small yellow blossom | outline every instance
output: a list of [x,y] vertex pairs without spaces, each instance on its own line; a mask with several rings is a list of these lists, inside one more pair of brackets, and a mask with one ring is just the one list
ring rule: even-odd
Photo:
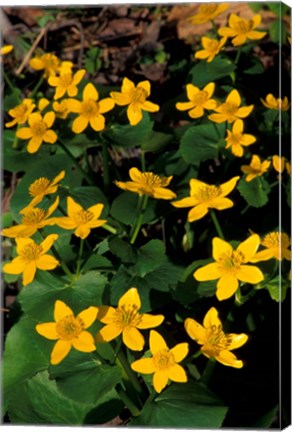
[[13,116],[13,120],[4,125],[8,128],[12,127],[16,124],[24,124],[28,119],[30,115],[36,106],[33,102],[32,99],[24,99],[21,104],[20,104],[13,108],[8,111],[8,113],[12,118]]
[[278,155],[274,155],[272,158],[272,163],[275,170],[279,173],[283,173],[284,169],[285,169],[285,157],[281,157],[281,159]]
[[60,263],[52,256],[46,253],[52,246],[54,242],[58,239],[58,235],[52,234],[46,237],[40,245],[36,243],[30,238],[16,238],[16,249],[18,256],[13,259],[10,263],[6,263],[3,267],[3,272],[5,273],[17,275],[23,273],[23,285],[25,286],[33,281],[37,269],[42,270],[54,270]]
[[258,252],[253,258],[250,262],[254,262],[265,261],[274,258],[279,261],[281,261],[284,259],[291,261],[291,252],[289,249],[291,242],[289,237],[286,233],[282,232],[271,232],[266,234],[260,244],[266,248],[266,249]]
[[219,40],[210,38],[203,36],[201,40],[202,45],[204,49],[197,51],[194,56],[197,60],[198,59],[206,60],[208,63],[213,61],[216,55],[219,54],[225,44],[227,40],[227,38],[223,38]]
[[247,335],[243,333],[239,334],[228,333],[224,333],[221,322],[218,316],[218,311],[212,306],[206,314],[203,321],[203,326],[201,325],[195,320],[191,318],[187,318],[184,323],[185,329],[189,336],[200,345],[202,345],[201,352],[208,358],[215,359],[223,365],[238,368],[243,368],[243,362],[236,357],[231,351],[240,347],[246,343],[248,339]]
[[31,59],[29,62],[30,67],[35,70],[40,71],[38,70],[43,70],[45,78],[49,78],[51,76],[55,76],[59,69],[61,62],[59,58],[53,54],[49,53],[38,56],[37,56]]
[[222,123],[226,121],[229,123],[231,123],[240,118],[245,118],[250,114],[254,107],[254,105],[247,106],[241,107],[241,98],[239,92],[234,88],[229,94],[226,99],[224,103],[218,106],[213,110],[217,112],[208,116],[208,118],[216,123]]
[[176,194],[170,190],[166,188],[169,184],[173,176],[167,177],[161,177],[151,172],[142,172],[135,168],[131,168],[129,171],[129,175],[132,181],[125,182],[115,181],[115,184],[121,189],[136,193],[140,195],[147,195],[153,198],[160,199],[164,199],[168,200],[176,197]]
[[58,117],[62,119],[66,119],[70,111],[68,107],[68,99],[64,99],[60,102],[54,101],[52,105],[53,109],[55,112],[57,117]]
[[206,4],[201,4],[198,9],[198,13],[194,15],[187,19],[193,24],[203,24],[208,22],[212,20],[225,11],[229,7],[229,3],[204,3]]
[[67,209],[68,217],[58,217],[54,218],[54,223],[62,228],[70,230],[75,229],[74,234],[84,240],[90,233],[91,229],[96,228],[101,226],[107,222],[106,220],[100,220],[99,217],[101,215],[104,205],[102,204],[96,204],[86,209],[77,203],[69,196],[67,199]]
[[85,74],[86,70],[84,69],[78,71],[73,75],[72,70],[66,68],[62,68],[59,76],[50,76],[48,79],[49,86],[56,87],[56,91],[54,97],[55,100],[59,99],[67,93],[69,97],[73,97],[77,95],[78,89],[77,85],[81,82]]
[[149,81],[143,81],[138,83],[136,88],[134,83],[127,78],[124,78],[122,83],[121,92],[111,92],[110,95],[116,104],[120,106],[124,106],[129,105],[127,109],[127,116],[131,125],[135,126],[143,119],[142,110],[150,112],[156,112],[160,109],[158,105],[146,100],[150,96],[151,90],[151,86]]
[[286,161],[285,167],[288,174],[289,175],[291,175],[291,166],[290,162]]
[[51,353],[51,357],[50,361],[52,365],[57,365],[68,355],[72,348],[82,352],[92,352],[96,350],[95,342],[92,334],[84,330],[91,326],[96,319],[98,308],[93,306],[86,309],[79,313],[76,317],[70,307],[60,300],[55,301],[54,316],[55,322],[50,322],[37,324],[35,328],[40,335],[50,340],[57,340],[57,341]]
[[12,51],[14,49],[13,45],[6,45],[2,47],[1,46],[0,53],[1,56],[6,55]]
[[247,134],[243,134],[243,132],[244,124],[242,120],[238,119],[233,124],[232,131],[227,130],[227,136],[225,140],[226,140],[227,144],[225,148],[231,148],[231,151],[234,156],[241,157],[243,156],[244,152],[243,148],[252,144],[256,141],[256,139],[253,135]]
[[235,188],[236,184],[240,177],[237,176],[218,186],[214,185],[210,185],[195,179],[190,179],[190,196],[170,204],[178,208],[192,207],[188,214],[188,221],[191,222],[201,219],[208,213],[208,209],[213,208],[219,210],[223,210],[233,206],[233,202],[229,199],[225,197]]
[[276,99],[272,94],[268,94],[265,99],[261,99],[262,104],[267,108],[273,110],[277,110],[288,111],[290,107],[290,104],[287,97],[285,96],[283,99],[279,98]]
[[162,323],[164,319],[163,315],[142,314],[138,312],[141,307],[141,301],[137,288],[130,288],[120,299],[118,303],[118,307],[114,308],[110,306],[100,306],[97,317],[102,323],[106,324],[99,332],[97,335],[97,341],[102,342],[108,342],[121,335],[124,344],[133,351],[140,351],[143,349],[145,342],[144,337],[138,329],[146,329],[156,327]]
[[25,140],[30,139],[26,150],[30,153],[34,153],[38,151],[40,147],[43,142],[53,144],[57,141],[57,135],[51,128],[55,120],[55,113],[51,111],[46,113],[43,118],[40,113],[33,113],[29,116],[28,121],[29,127],[22,128],[17,131],[16,135],[17,137]]
[[33,196],[31,203],[30,201],[29,207],[33,207],[41,202],[46,195],[53,194],[58,190],[59,185],[58,183],[63,179],[65,175],[65,171],[61,171],[52,181],[45,177],[41,177],[35,180],[29,187],[29,194],[32,198]]
[[58,71],[59,73],[64,72],[66,71],[71,72],[74,65],[71,61],[61,61],[60,65],[58,69]]
[[188,115],[192,118],[198,118],[204,116],[204,109],[211,110],[216,109],[217,103],[214,99],[211,99],[215,89],[215,84],[212,82],[207,85],[201,90],[197,87],[192,84],[187,84],[186,87],[187,96],[190,102],[178,102],[175,107],[180,111],[189,110]]
[[97,89],[90,83],[86,85],[83,91],[83,100],[79,101],[75,99],[67,99],[66,105],[70,112],[80,114],[74,121],[72,127],[72,131],[77,134],[81,133],[87,128],[89,124],[96,131],[102,131],[105,127],[105,117],[101,115],[111,110],[114,106],[114,101],[110,98],[106,98],[99,101],[98,102],[99,96]]
[[41,111],[45,110],[45,108],[49,106],[50,102],[48,99],[44,98],[40,98],[39,102],[38,103],[38,108],[39,112],[43,112]]
[[150,330],[150,334],[149,343],[152,356],[153,357],[140,359],[131,363],[131,368],[135,371],[144,374],[154,374],[152,383],[156,392],[159,393],[167,386],[169,380],[174,382],[187,383],[187,376],[183,367],[177,363],[181,362],[187,355],[189,350],[188,343],[180,343],[170,349],[168,347],[162,336],[154,330]]
[[4,228],[1,233],[3,235],[7,237],[14,238],[23,238],[30,237],[34,234],[40,229],[46,226],[55,224],[54,218],[49,218],[56,209],[59,203],[59,197],[57,197],[53,204],[46,211],[42,209],[29,206],[21,210],[20,214],[23,214],[20,224],[13,226],[9,228]]
[[260,282],[264,279],[264,276],[260,269],[254,266],[246,265],[255,255],[260,244],[260,238],[257,234],[253,234],[246,240],[239,245],[236,250],[227,242],[217,237],[213,238],[212,242],[213,248],[213,257],[215,261],[200,268],[194,272],[193,277],[199,281],[206,281],[218,279],[216,295],[219,301],[231,298],[238,288],[239,281],[252,284],[256,284]]
[[255,155],[253,155],[251,160],[250,165],[245,165],[241,166],[241,169],[243,173],[247,174],[246,179],[244,179],[248,182],[252,181],[255,178],[262,175],[267,172],[268,168],[270,167],[271,161],[266,160],[266,161],[261,162],[259,156]]
[[260,14],[256,14],[253,18],[249,19],[241,18],[235,14],[231,14],[228,23],[229,27],[223,27],[218,30],[218,35],[229,38],[233,38],[231,42],[235,46],[239,46],[244,44],[248,40],[258,40],[263,38],[267,33],[265,32],[257,31],[253,30],[260,25],[262,19]]

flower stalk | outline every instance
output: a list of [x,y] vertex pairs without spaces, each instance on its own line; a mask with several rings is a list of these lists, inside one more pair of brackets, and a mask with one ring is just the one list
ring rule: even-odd
[[84,170],[78,163],[73,155],[68,149],[64,142],[59,138],[58,139],[58,144],[74,163],[77,168],[88,183],[88,184],[92,185],[93,184],[92,180],[89,176]]
[[148,200],[148,196],[146,195],[144,195],[139,197],[140,203],[138,213],[138,218],[137,216],[135,227],[130,240],[130,244],[133,245],[139,233],[143,220],[147,206]]
[[224,235],[222,229],[215,212],[213,209],[210,209],[210,214],[213,222],[216,229],[217,233],[222,240],[225,240]]

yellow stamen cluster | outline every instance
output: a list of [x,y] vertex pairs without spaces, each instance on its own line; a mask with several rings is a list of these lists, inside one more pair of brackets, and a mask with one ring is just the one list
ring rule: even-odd
[[56,323],[56,331],[60,337],[61,339],[69,341],[79,336],[84,329],[85,327],[83,322],[81,318],[79,317],[74,318],[74,315],[69,315],[62,319]]

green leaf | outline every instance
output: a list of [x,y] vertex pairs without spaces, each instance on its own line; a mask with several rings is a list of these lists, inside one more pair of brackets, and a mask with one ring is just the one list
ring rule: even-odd
[[252,428],[257,430],[260,429],[269,429],[277,418],[278,418],[279,407],[277,404],[276,406],[251,425]]
[[278,18],[270,24],[269,31],[270,36],[272,41],[275,43],[279,43],[280,41],[284,43],[286,42],[286,29],[284,24],[281,18]]
[[[12,93],[8,94],[4,97],[3,105],[4,111],[8,111],[13,108],[14,108],[21,103],[21,90],[17,87],[15,86]],[[9,116],[10,120],[12,120],[11,116],[10,118]]]
[[248,183],[245,179],[241,179],[238,184],[237,188],[242,196],[250,206],[258,208],[264,206],[268,201],[268,195],[271,189],[268,182],[261,177],[257,177]]
[[[113,201],[110,212],[112,217],[120,222],[124,223],[126,225],[133,225],[136,220],[137,214],[138,194],[130,192],[123,192]],[[155,209],[157,205],[157,201],[149,199],[147,207],[143,219],[143,224],[148,223],[156,218]]]
[[265,69],[263,64],[262,63],[259,59],[255,57],[251,57],[251,65],[246,69],[244,71],[245,74],[253,75],[257,74],[261,74],[263,73]]
[[150,403],[145,405],[140,415],[130,421],[130,426],[137,426],[183,428],[190,428],[195,429],[199,428],[216,429],[221,427],[225,417],[228,408],[223,405],[212,392],[202,385],[194,382],[189,382],[184,384],[173,384],[167,388]]
[[288,6],[281,2],[269,2],[267,5],[269,9],[273,12],[278,16],[282,16],[286,14],[289,10],[289,6]]
[[132,246],[128,243],[122,239],[118,237],[114,237],[109,240],[109,247],[112,254],[119,258],[120,258],[121,262],[124,263],[134,263],[136,260],[136,254]]
[[264,288],[266,288],[269,292],[271,299],[276,301],[277,302],[284,301],[286,297],[287,291],[289,287],[288,283],[284,281],[281,277],[277,276],[275,278],[267,282]]
[[248,5],[254,12],[259,12],[263,7],[264,3],[258,2],[249,2]]
[[88,271],[88,270],[104,268],[109,269],[113,267],[111,262],[110,261],[110,260],[103,256],[98,254],[91,254],[82,267],[82,271],[83,273]]
[[218,150],[220,145],[220,141],[224,139],[225,129],[225,124],[218,124],[210,123],[191,127],[187,130],[181,139],[180,143],[180,150],[183,158],[187,163],[195,165],[199,165],[200,162],[203,161],[216,158],[218,155]]
[[166,261],[165,250],[165,246],[163,242],[159,240],[151,240],[150,242],[138,249],[138,257],[137,262],[135,266],[140,276],[143,277],[148,273],[156,269],[163,263]]
[[286,192],[287,202],[288,205],[291,209],[291,177],[289,177],[288,183],[286,188]]
[[113,145],[116,145],[122,147],[131,147],[142,146],[143,144],[147,144],[147,140],[148,140],[152,132],[153,126],[153,122],[150,118],[148,113],[143,112],[143,119],[135,126],[131,126],[130,124],[122,125],[116,124],[112,125],[108,131],[104,133],[104,137]]
[[74,200],[85,208],[87,208],[98,203],[102,203],[105,207],[100,218],[106,217],[108,210],[108,205],[109,207],[108,201],[104,194],[98,187],[92,186],[81,186],[74,188],[71,192],[70,190],[70,195]]
[[14,389],[8,411],[11,423],[38,424],[82,425],[87,413],[90,411],[90,407],[84,403],[76,402],[62,394],[58,389],[55,381],[49,379],[48,372],[44,371],[24,383],[19,385]]
[[211,82],[216,81],[221,78],[225,77],[231,74],[237,67],[228,59],[224,59],[220,56],[216,56],[213,61],[209,63],[205,61],[201,61],[192,68],[189,73],[189,77],[188,81],[197,86],[201,88]]

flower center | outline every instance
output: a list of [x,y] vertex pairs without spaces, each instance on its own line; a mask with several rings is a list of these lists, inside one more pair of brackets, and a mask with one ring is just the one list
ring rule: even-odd
[[28,262],[35,261],[41,257],[43,251],[42,246],[33,243],[25,246],[21,251],[19,255],[23,260]]
[[239,269],[245,258],[241,251],[232,251],[231,255],[227,253],[223,253],[218,260],[224,270],[235,272]]
[[25,115],[28,110],[28,106],[24,104],[22,104],[18,105],[18,106],[14,108],[15,113],[15,117],[21,117]]
[[92,212],[87,210],[82,210],[78,212],[76,212],[74,213],[73,218],[75,222],[79,225],[85,224],[90,221],[94,218],[94,216]]
[[46,54],[42,56],[41,59],[43,63],[45,68],[48,69],[52,68],[53,69],[57,69],[59,65],[59,61],[57,57],[54,55],[50,54]]
[[199,10],[200,12],[200,14],[211,15],[217,10],[217,5],[215,3],[211,3],[207,5],[201,5]]
[[128,326],[132,326],[136,327],[141,321],[141,316],[138,312],[138,307],[135,305],[124,305],[119,308],[116,309],[116,314],[115,321],[117,325],[122,327],[123,328],[127,327]]
[[59,86],[65,88],[69,87],[72,83],[72,75],[71,73],[67,73],[62,75],[59,77]]
[[45,123],[41,120],[31,125],[31,129],[34,137],[42,137],[45,133],[47,129],[47,127]]
[[46,212],[44,210],[37,208],[33,208],[26,210],[23,217],[22,218],[22,224],[27,225],[36,225],[42,221],[45,217],[46,216]]
[[170,368],[176,364],[173,354],[166,349],[165,349],[158,351],[153,357],[153,362],[156,370],[166,370]]
[[29,194],[32,196],[36,196],[45,193],[50,183],[50,180],[44,177],[41,177],[31,184],[29,188]]
[[83,101],[82,104],[82,114],[89,118],[90,118],[99,114],[99,104],[95,101],[92,99],[88,99],[90,100]]
[[208,43],[207,49],[211,52],[216,52],[218,50],[219,46],[219,42],[215,40],[210,40]]
[[220,353],[222,351],[227,349],[230,344],[231,340],[230,336],[225,334],[224,333],[222,329],[222,325],[213,325],[207,329],[207,338],[208,342],[204,345],[204,351],[207,352],[210,357],[214,357]]
[[238,107],[233,103],[229,102],[225,102],[222,106],[222,112],[225,112],[226,114],[233,115],[237,113]]
[[208,94],[207,92],[202,90],[203,91],[199,91],[192,99],[192,102],[197,105],[200,106],[204,105],[205,102],[209,100]]
[[146,90],[144,88],[138,87],[137,88],[132,90],[131,99],[132,97],[131,103],[144,103],[148,95]]
[[220,186],[210,185],[206,185],[200,189],[198,194],[197,197],[202,201],[208,201],[218,197],[221,193],[221,189]]
[[235,145],[240,144],[242,138],[242,134],[240,133],[231,133],[228,138],[228,141],[230,145]]
[[151,172],[144,172],[146,173],[142,173],[142,182],[148,186],[156,187],[160,187],[164,185],[165,185],[165,178],[162,178],[155,174]]
[[79,336],[83,330],[84,328],[84,323],[80,318],[76,317],[76,319],[73,315],[69,315],[67,316],[56,323],[56,330],[59,335],[61,339],[69,341]]
[[240,34],[246,34],[250,31],[252,30],[253,25],[253,21],[251,20],[241,20],[236,24],[235,28],[239,35]]

